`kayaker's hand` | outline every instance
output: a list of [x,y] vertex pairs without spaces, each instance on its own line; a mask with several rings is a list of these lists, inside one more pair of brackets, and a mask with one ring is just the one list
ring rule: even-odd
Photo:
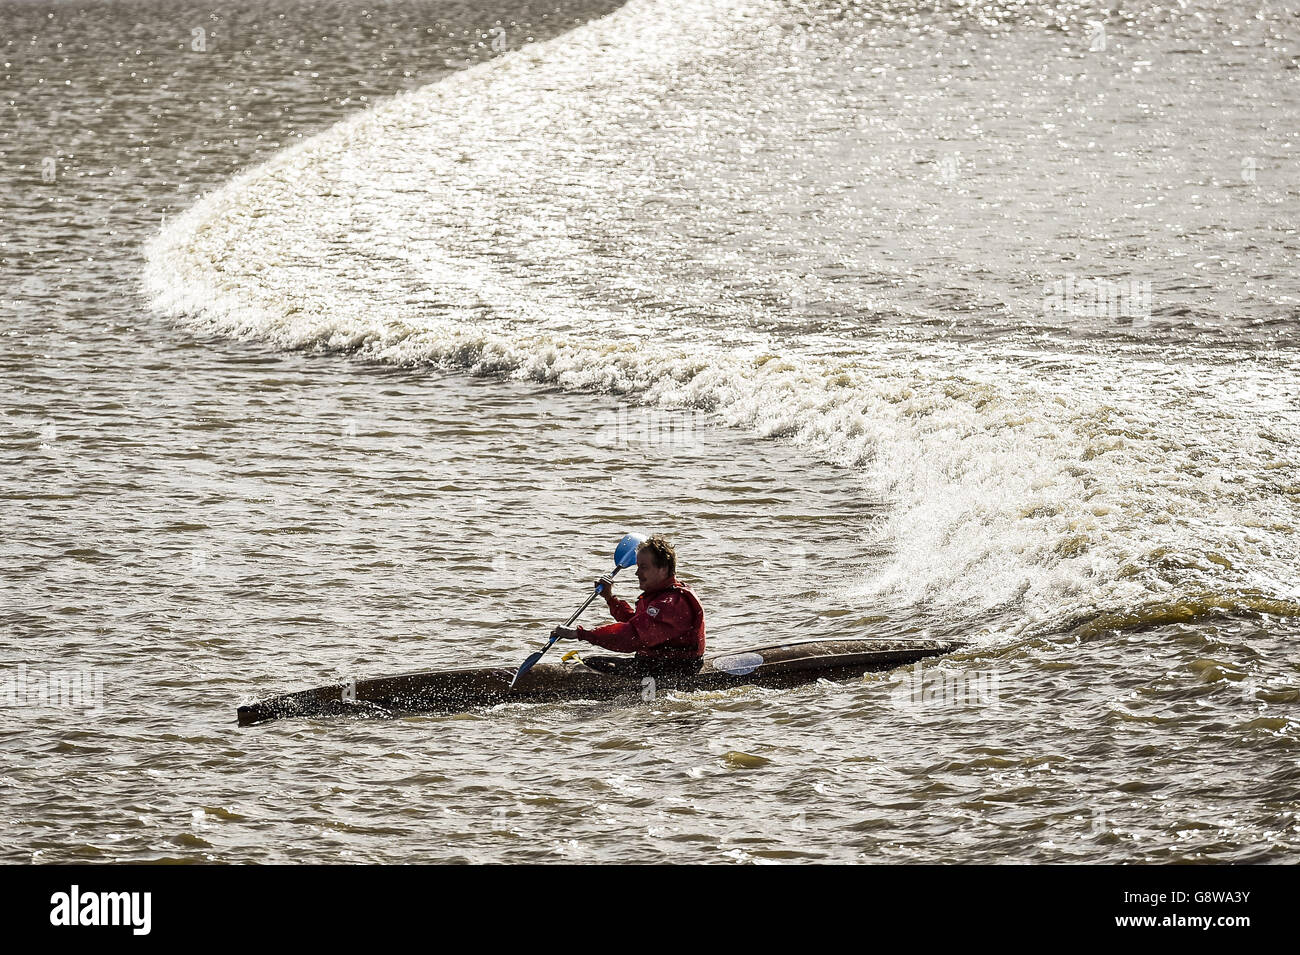
[[562,627],[555,627],[550,636],[556,639],[578,639],[576,629],[570,629]]
[[595,586],[598,587],[603,584],[604,588],[600,590],[601,596],[608,598],[613,596],[613,577],[609,573],[600,578],[595,582]]

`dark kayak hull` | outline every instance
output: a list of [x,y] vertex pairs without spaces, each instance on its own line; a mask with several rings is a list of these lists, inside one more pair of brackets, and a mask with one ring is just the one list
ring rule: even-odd
[[[324,686],[271,698],[238,708],[239,725],[251,725],[281,718],[349,714],[449,713],[514,702],[536,703],[566,700],[602,700],[641,694],[649,689],[645,672],[599,672],[579,662],[537,664],[511,689],[515,666],[422,671]],[[821,679],[842,680],[907,665],[958,649],[961,643],[937,640],[814,640],[761,647],[708,656],[698,672],[651,673],[655,692],[720,690],[746,685],[776,688],[792,687]]]

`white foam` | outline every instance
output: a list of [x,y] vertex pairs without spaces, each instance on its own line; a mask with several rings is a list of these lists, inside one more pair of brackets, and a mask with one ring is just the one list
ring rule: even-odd
[[789,440],[816,456],[853,467],[844,491],[890,501],[892,515],[874,531],[892,546],[888,560],[872,564],[847,598],[878,610],[917,605],[976,616],[1007,607],[1029,627],[1051,627],[1082,615],[1191,601],[1229,606],[1258,597],[1299,600],[1293,543],[1296,522],[1294,366],[1275,361],[1227,363],[1224,354],[1165,365],[1119,355],[1018,354],[992,345],[908,344],[861,339],[835,356],[773,336],[757,315],[749,329],[728,333],[667,310],[603,311],[590,295],[501,260],[494,236],[528,235],[541,261],[581,260],[584,246],[559,225],[564,204],[620,203],[613,155],[600,144],[601,118],[652,112],[668,79],[754,48],[780,15],[769,3],[634,0],[615,13],[550,41],[523,48],[381,104],[281,153],[201,200],[149,243],[144,281],[157,307],[197,326],[292,347],[352,348],[394,363],[439,362],[563,385],[628,392],[653,405],[710,409],[732,426]]

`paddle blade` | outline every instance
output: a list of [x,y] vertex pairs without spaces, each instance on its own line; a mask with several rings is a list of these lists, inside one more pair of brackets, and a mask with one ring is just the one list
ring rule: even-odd
[[616,567],[623,568],[634,566],[637,562],[637,548],[645,540],[644,536],[635,534],[626,534],[616,547],[615,556]]
[[509,687],[512,689],[521,677],[531,669],[542,657],[546,650],[542,650],[531,655],[520,665]]

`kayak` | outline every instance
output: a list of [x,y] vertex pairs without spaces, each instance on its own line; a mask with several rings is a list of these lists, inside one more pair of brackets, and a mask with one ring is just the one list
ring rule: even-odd
[[652,667],[630,657],[606,656],[535,665],[511,688],[515,666],[430,670],[338,683],[270,698],[237,708],[239,725],[252,725],[282,718],[336,715],[391,715],[415,713],[451,713],[508,703],[536,703],[566,700],[609,700],[623,696],[652,697],[647,693],[722,690],[743,686],[786,688],[822,680],[843,680],[907,665],[958,649],[961,642],[926,639],[890,640],[842,640],[831,639],[784,643],[712,655],[690,667]]

